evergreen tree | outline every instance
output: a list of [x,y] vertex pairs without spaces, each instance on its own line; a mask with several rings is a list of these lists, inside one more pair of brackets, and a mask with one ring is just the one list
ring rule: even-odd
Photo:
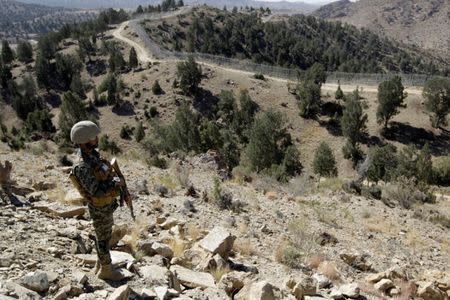
[[307,118],[312,118],[316,116],[320,108],[321,101],[320,90],[320,85],[312,81],[307,81],[300,84],[297,89],[297,96],[298,104],[300,111],[300,116]]
[[136,128],[134,132],[134,136],[135,138],[138,143],[142,141],[144,139],[145,135],[145,133],[142,122],[139,122],[137,127]]
[[403,101],[408,95],[404,92],[404,88],[402,84],[400,76],[396,76],[391,79],[383,82],[379,85],[378,90],[378,102],[379,102],[376,115],[378,123],[383,125],[384,129],[386,129],[389,121],[392,117],[399,113],[398,108],[403,105]]
[[228,91],[222,90],[218,97],[219,99],[217,104],[218,110],[218,115],[225,123],[229,125],[232,124],[235,112],[237,110],[236,105],[236,101],[234,96],[232,92]]
[[44,88],[48,91],[50,89],[51,85],[50,79],[51,73],[50,63],[48,59],[43,56],[39,51],[36,58],[35,66],[35,70],[37,83],[39,87]]
[[354,93],[354,96],[350,96],[346,103],[342,118],[341,119],[341,127],[343,135],[347,138],[347,143],[343,149],[345,158],[350,158],[356,163],[359,156],[359,151],[358,144],[363,138],[366,132],[367,114],[364,114],[362,106],[359,100],[357,100]]
[[200,84],[202,76],[202,72],[201,67],[197,64],[192,56],[189,56],[187,61],[178,63],[177,66],[177,76],[179,80],[179,86],[185,94],[189,95],[193,95],[197,93],[199,84]]
[[65,142],[70,142],[70,131],[73,125],[78,122],[89,118],[86,112],[85,107],[83,103],[80,98],[71,92],[66,92],[63,97],[63,100],[60,108],[59,119],[59,127],[61,136]]
[[338,87],[335,93],[335,99],[338,100],[344,99],[344,94],[341,88],[340,84],[338,84]]
[[323,177],[333,177],[337,176],[337,172],[336,163],[332,150],[326,142],[322,142],[316,150],[313,162],[313,167],[314,173],[319,175]]
[[439,128],[439,127],[447,124],[447,116],[450,111],[450,79],[446,78],[435,78],[426,82],[425,87],[424,85],[423,95],[425,99],[425,106],[428,111],[431,112],[431,120],[433,128]]
[[9,84],[12,79],[12,75],[10,66],[6,65],[4,65],[0,63],[0,85],[3,89],[7,89]]
[[32,45],[27,41],[24,40],[20,41],[17,47],[17,56],[18,60],[24,63],[27,63],[31,61],[33,57],[33,50]]
[[371,148],[369,154],[369,162],[368,167],[366,173],[367,178],[371,181],[378,182],[379,180],[383,180],[387,182],[391,180],[395,174],[394,173],[397,167],[397,155],[395,146],[390,144],[380,147],[378,146]]
[[75,75],[72,79],[72,81],[70,86],[70,90],[82,99],[85,99],[86,97],[84,86],[82,82],[79,74],[75,74]]
[[138,64],[138,60],[136,51],[134,47],[132,47],[129,54],[129,66],[134,69],[135,68],[137,68]]
[[2,42],[1,57],[3,64],[10,64],[14,59],[14,53],[9,44],[7,40],[3,40]]
[[55,62],[56,72],[61,85],[65,89],[70,88],[70,85],[74,76],[79,76],[80,72],[82,68],[82,63],[77,55],[65,54],[57,53],[55,57]]
[[153,94],[158,95],[162,94],[163,92],[163,91],[160,85],[158,80],[155,80],[153,84],[152,89]]
[[108,81],[107,88],[107,99],[108,105],[116,105],[118,101],[117,92],[117,80],[115,76],[114,75],[110,78],[112,79]]

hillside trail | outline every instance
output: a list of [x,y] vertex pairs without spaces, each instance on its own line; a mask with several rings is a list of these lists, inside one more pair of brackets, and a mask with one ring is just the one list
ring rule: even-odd
[[[170,13],[154,15],[144,15],[134,19],[122,23],[111,33],[114,37],[128,44],[136,49],[137,55],[140,61],[145,63],[158,61],[159,62],[178,62],[182,60],[174,58],[164,59],[155,59],[154,55],[147,49],[142,41],[135,41],[125,36],[124,31],[128,27],[130,22],[139,22],[140,20],[149,19],[159,20],[172,17],[187,12],[193,8],[191,7],[184,7],[184,8]],[[355,85],[341,85],[341,89],[345,92],[350,92],[358,88],[371,93],[377,93],[378,89],[377,85]],[[253,76],[252,72],[221,66],[213,63],[201,61],[200,64],[206,66],[223,70],[229,72]],[[405,90],[408,94],[417,95],[422,95],[422,87],[406,87]],[[322,90],[329,91],[336,91],[338,84],[330,83],[322,85]],[[275,81],[287,83],[290,80],[269,76],[264,76],[267,78]]]

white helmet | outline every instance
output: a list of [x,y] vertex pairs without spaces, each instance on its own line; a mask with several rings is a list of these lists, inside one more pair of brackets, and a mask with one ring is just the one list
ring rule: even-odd
[[71,130],[70,137],[72,142],[76,144],[84,144],[89,142],[90,141],[95,139],[96,137],[100,132],[100,130],[98,126],[94,123],[90,121],[80,121],[73,126]]

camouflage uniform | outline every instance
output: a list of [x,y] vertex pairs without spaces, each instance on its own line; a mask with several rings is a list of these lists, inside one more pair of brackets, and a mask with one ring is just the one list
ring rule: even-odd
[[101,265],[106,265],[111,263],[111,258],[109,250],[109,244],[112,232],[112,227],[114,223],[113,214],[118,206],[117,200],[113,199],[121,192],[116,179],[111,175],[109,163],[102,159],[96,150],[89,154],[81,152],[82,161],[73,168],[73,173],[88,196],[97,198],[108,197],[113,197],[111,203],[101,207],[95,206],[90,201],[88,204],[89,213],[92,220],[96,235],[96,246],[98,258]]

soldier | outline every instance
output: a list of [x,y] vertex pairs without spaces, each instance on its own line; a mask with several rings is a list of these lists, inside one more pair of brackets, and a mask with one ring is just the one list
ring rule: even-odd
[[118,206],[117,198],[120,194],[121,188],[125,185],[125,181],[116,177],[109,162],[101,157],[98,151],[94,150],[98,147],[98,135],[100,131],[99,127],[94,123],[90,121],[82,121],[77,123],[72,127],[70,135],[71,141],[79,146],[81,155],[81,162],[73,168],[70,178],[74,184],[86,201],[96,234],[96,247],[98,258],[95,271],[100,279],[116,281],[124,279],[124,276],[121,271],[112,267],[109,246],[112,233],[112,227],[114,223],[113,214]]

